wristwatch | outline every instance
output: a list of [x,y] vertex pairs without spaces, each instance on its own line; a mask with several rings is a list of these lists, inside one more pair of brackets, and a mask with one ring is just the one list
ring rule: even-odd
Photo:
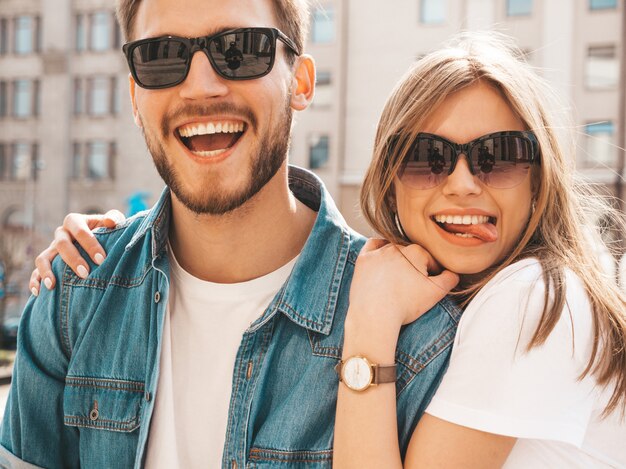
[[396,380],[396,365],[385,365],[373,364],[366,357],[355,355],[339,362],[335,367],[339,376],[339,380],[352,390],[361,392],[372,386],[385,383],[394,383]]

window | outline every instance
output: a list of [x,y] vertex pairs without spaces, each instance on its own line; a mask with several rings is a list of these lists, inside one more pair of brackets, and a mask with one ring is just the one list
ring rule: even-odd
[[312,169],[318,169],[324,167],[327,163],[329,159],[329,137],[324,135],[320,136],[316,135],[309,139],[309,167]]
[[38,51],[40,49],[39,44],[40,40],[39,25],[40,22],[38,17],[32,16],[19,16],[15,18],[14,27],[14,50],[16,54],[27,54]]
[[617,7],[617,0],[589,0],[589,5],[591,10],[612,9],[616,9]]
[[111,113],[114,115],[119,115],[121,108],[121,94],[118,85],[117,78],[114,76],[110,78],[111,82],[111,95],[112,93],[111,102]]
[[589,46],[585,68],[585,83],[588,88],[593,89],[612,89],[617,86],[619,77],[619,63],[615,45],[605,45],[601,46]]
[[6,146],[4,143],[0,142],[0,180],[4,180],[7,176],[8,159],[8,155],[6,153]]
[[95,141],[87,143],[87,158],[86,163],[87,178],[95,181],[99,181],[114,178],[113,167],[113,163],[115,148],[113,143],[102,141]]
[[532,14],[532,0],[507,0],[507,16],[528,16]]
[[16,181],[24,181],[30,179],[33,167],[34,151],[34,147],[32,144],[24,142],[20,142],[12,144],[12,155],[10,168],[10,179]]
[[5,55],[8,51],[8,23],[6,18],[0,18],[0,55]]
[[[116,77],[102,76],[98,76],[87,79],[88,105],[88,113],[92,116],[98,117],[117,113],[121,104],[118,90]],[[75,103],[81,104],[81,110],[83,104],[79,102],[81,98],[78,95],[82,96],[82,84],[75,84]]]
[[103,51],[109,49],[112,44],[111,38],[112,28],[112,15],[107,11],[101,11],[92,14],[91,19],[91,49],[95,51]]
[[319,44],[326,44],[331,43],[335,40],[334,17],[334,11],[331,5],[325,8],[316,8],[312,17],[313,21],[312,28],[312,42]]
[[89,113],[93,116],[101,116],[109,113],[109,90],[110,82],[108,77],[97,77],[90,79],[89,90],[90,88],[89,105]]
[[82,51],[86,50],[87,46],[87,28],[86,21],[87,19],[84,14],[79,14],[75,16],[76,21],[75,26],[75,47],[77,51]]
[[6,81],[0,81],[0,118],[8,116],[8,87]]
[[585,165],[588,167],[593,166],[602,166],[615,167],[616,163],[616,153],[614,145],[613,147],[614,126],[611,121],[587,124],[585,127],[585,133],[587,134],[586,143]]
[[313,102],[314,107],[324,108],[325,107],[330,107],[332,103],[331,72],[325,71],[318,71],[316,75],[316,85],[315,94]]
[[71,162],[70,173],[70,178],[74,180],[80,179],[82,175],[82,144],[75,142],[73,145],[73,153]]
[[73,109],[74,115],[81,115],[84,111],[84,97],[83,80],[80,78],[74,78],[74,94]]
[[13,82],[13,109],[12,116],[19,118],[28,118],[37,115],[39,110],[38,100],[39,86],[38,80],[31,80],[21,79]]
[[420,5],[420,22],[426,24],[440,24],[445,21],[446,5],[446,0],[421,0]]

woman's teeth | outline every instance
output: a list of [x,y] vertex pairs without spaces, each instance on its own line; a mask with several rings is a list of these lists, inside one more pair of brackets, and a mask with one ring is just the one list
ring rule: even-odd
[[436,222],[441,223],[453,224],[462,225],[472,225],[479,224],[488,223],[490,217],[486,216],[478,215],[435,215],[434,218]]

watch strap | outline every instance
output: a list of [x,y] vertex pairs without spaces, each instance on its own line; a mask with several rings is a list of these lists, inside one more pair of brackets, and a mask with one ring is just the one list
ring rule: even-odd
[[374,365],[374,375],[372,384],[378,384],[391,383],[396,382],[397,378],[396,371],[397,366],[395,364],[391,365]]

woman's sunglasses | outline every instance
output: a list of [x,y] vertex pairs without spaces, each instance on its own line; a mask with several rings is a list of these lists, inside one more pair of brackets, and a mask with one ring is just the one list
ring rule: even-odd
[[207,56],[215,72],[223,78],[230,80],[247,80],[261,77],[271,72],[275,60],[277,39],[281,41],[295,54],[300,55],[293,41],[278,29],[254,27],[229,30],[210,36],[187,38],[171,36],[143,39],[127,43],[123,47],[133,78],[139,86],[149,89],[160,89],[174,86],[184,81],[189,71],[193,54],[198,51],[203,51]]
[[[454,170],[460,155],[465,154],[471,173],[487,186],[499,189],[513,188],[524,180],[532,164],[538,164],[540,160],[539,144],[532,131],[503,131],[485,135],[464,144],[458,144],[437,135],[426,133],[417,134],[401,164],[398,175],[402,184],[415,189],[429,189],[440,185]],[[393,141],[389,148],[392,153],[397,146]]]

